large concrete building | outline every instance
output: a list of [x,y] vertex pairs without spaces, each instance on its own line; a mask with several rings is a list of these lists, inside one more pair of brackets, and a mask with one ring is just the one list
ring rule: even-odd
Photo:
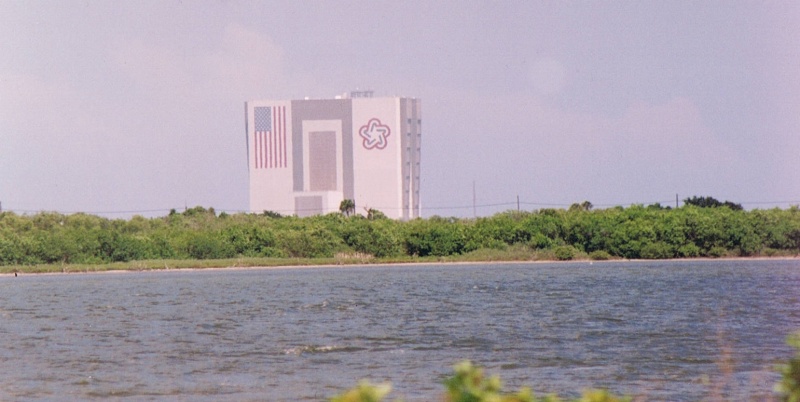
[[412,219],[420,216],[420,199],[421,101],[417,99],[393,97],[374,98],[370,90],[330,99],[269,101],[250,101],[245,103],[250,195],[250,208],[252,212],[272,211],[288,215],[305,216],[337,212],[343,199],[355,200],[356,212],[363,214],[367,208],[377,209],[390,217],[398,219]]

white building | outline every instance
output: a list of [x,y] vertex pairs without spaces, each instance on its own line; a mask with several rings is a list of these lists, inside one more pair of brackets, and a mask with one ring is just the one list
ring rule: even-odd
[[355,92],[341,99],[274,101],[250,101],[245,103],[250,195],[250,211],[255,212],[272,211],[287,215],[305,216],[337,212],[342,199],[353,199],[356,205],[356,212],[364,213],[367,208],[377,209],[392,218],[409,220],[420,216],[420,195],[421,101],[417,99],[393,97],[373,98],[371,91]]

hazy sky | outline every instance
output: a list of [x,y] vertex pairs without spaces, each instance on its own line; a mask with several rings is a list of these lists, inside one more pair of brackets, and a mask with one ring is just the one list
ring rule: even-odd
[[85,212],[124,217],[138,211],[150,216],[197,205],[232,211],[248,209],[248,191],[243,101],[254,99],[328,98],[357,88],[375,90],[376,96],[409,96],[423,99],[422,193],[423,215],[472,216],[473,182],[478,198],[478,216],[514,208],[519,195],[524,210],[589,201],[599,206],[660,202],[674,205],[675,196],[707,195],[761,209],[800,203],[800,2],[796,1],[324,1],[0,1],[0,200],[3,210]]

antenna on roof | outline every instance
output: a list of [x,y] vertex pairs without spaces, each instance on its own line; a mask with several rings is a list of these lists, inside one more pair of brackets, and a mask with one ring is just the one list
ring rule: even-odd
[[353,98],[372,98],[375,91],[371,90],[356,90],[350,92],[350,97]]

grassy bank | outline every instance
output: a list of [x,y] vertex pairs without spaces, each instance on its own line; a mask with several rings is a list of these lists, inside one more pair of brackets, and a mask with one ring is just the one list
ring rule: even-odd
[[[28,265],[10,265],[0,266],[0,274],[11,274],[15,273],[32,274],[63,273],[83,273],[125,271],[155,271],[185,269],[213,269],[310,267],[333,266],[409,264],[446,263],[481,263],[524,262],[555,262],[560,261],[552,251],[536,251],[521,249],[503,250],[483,249],[462,255],[446,256],[411,257],[407,256],[378,258],[369,255],[357,254],[340,254],[330,258],[269,258],[247,257],[220,259],[168,259],[89,264],[65,264],[61,263]],[[585,253],[579,253],[568,261],[586,261],[623,260],[615,257],[605,258],[593,258]],[[759,259],[791,259],[798,258],[788,254],[783,256],[757,257]],[[725,259],[754,259],[754,257],[731,257]],[[697,260],[712,259],[710,258],[698,258]]]
[[511,252],[492,250],[484,250],[478,252],[454,256],[437,256],[417,257],[405,256],[377,258],[373,256],[359,253],[341,253],[329,258],[279,258],[247,257],[220,259],[166,259],[90,264],[72,263],[68,264],[60,263],[28,265],[10,265],[0,266],[0,273],[6,274],[19,273],[77,273],[119,271],[136,271],[188,269],[226,268],[277,267],[304,267],[350,265],[411,264],[440,263],[518,261],[546,261],[555,260],[550,253],[530,251],[526,252],[516,251]]

